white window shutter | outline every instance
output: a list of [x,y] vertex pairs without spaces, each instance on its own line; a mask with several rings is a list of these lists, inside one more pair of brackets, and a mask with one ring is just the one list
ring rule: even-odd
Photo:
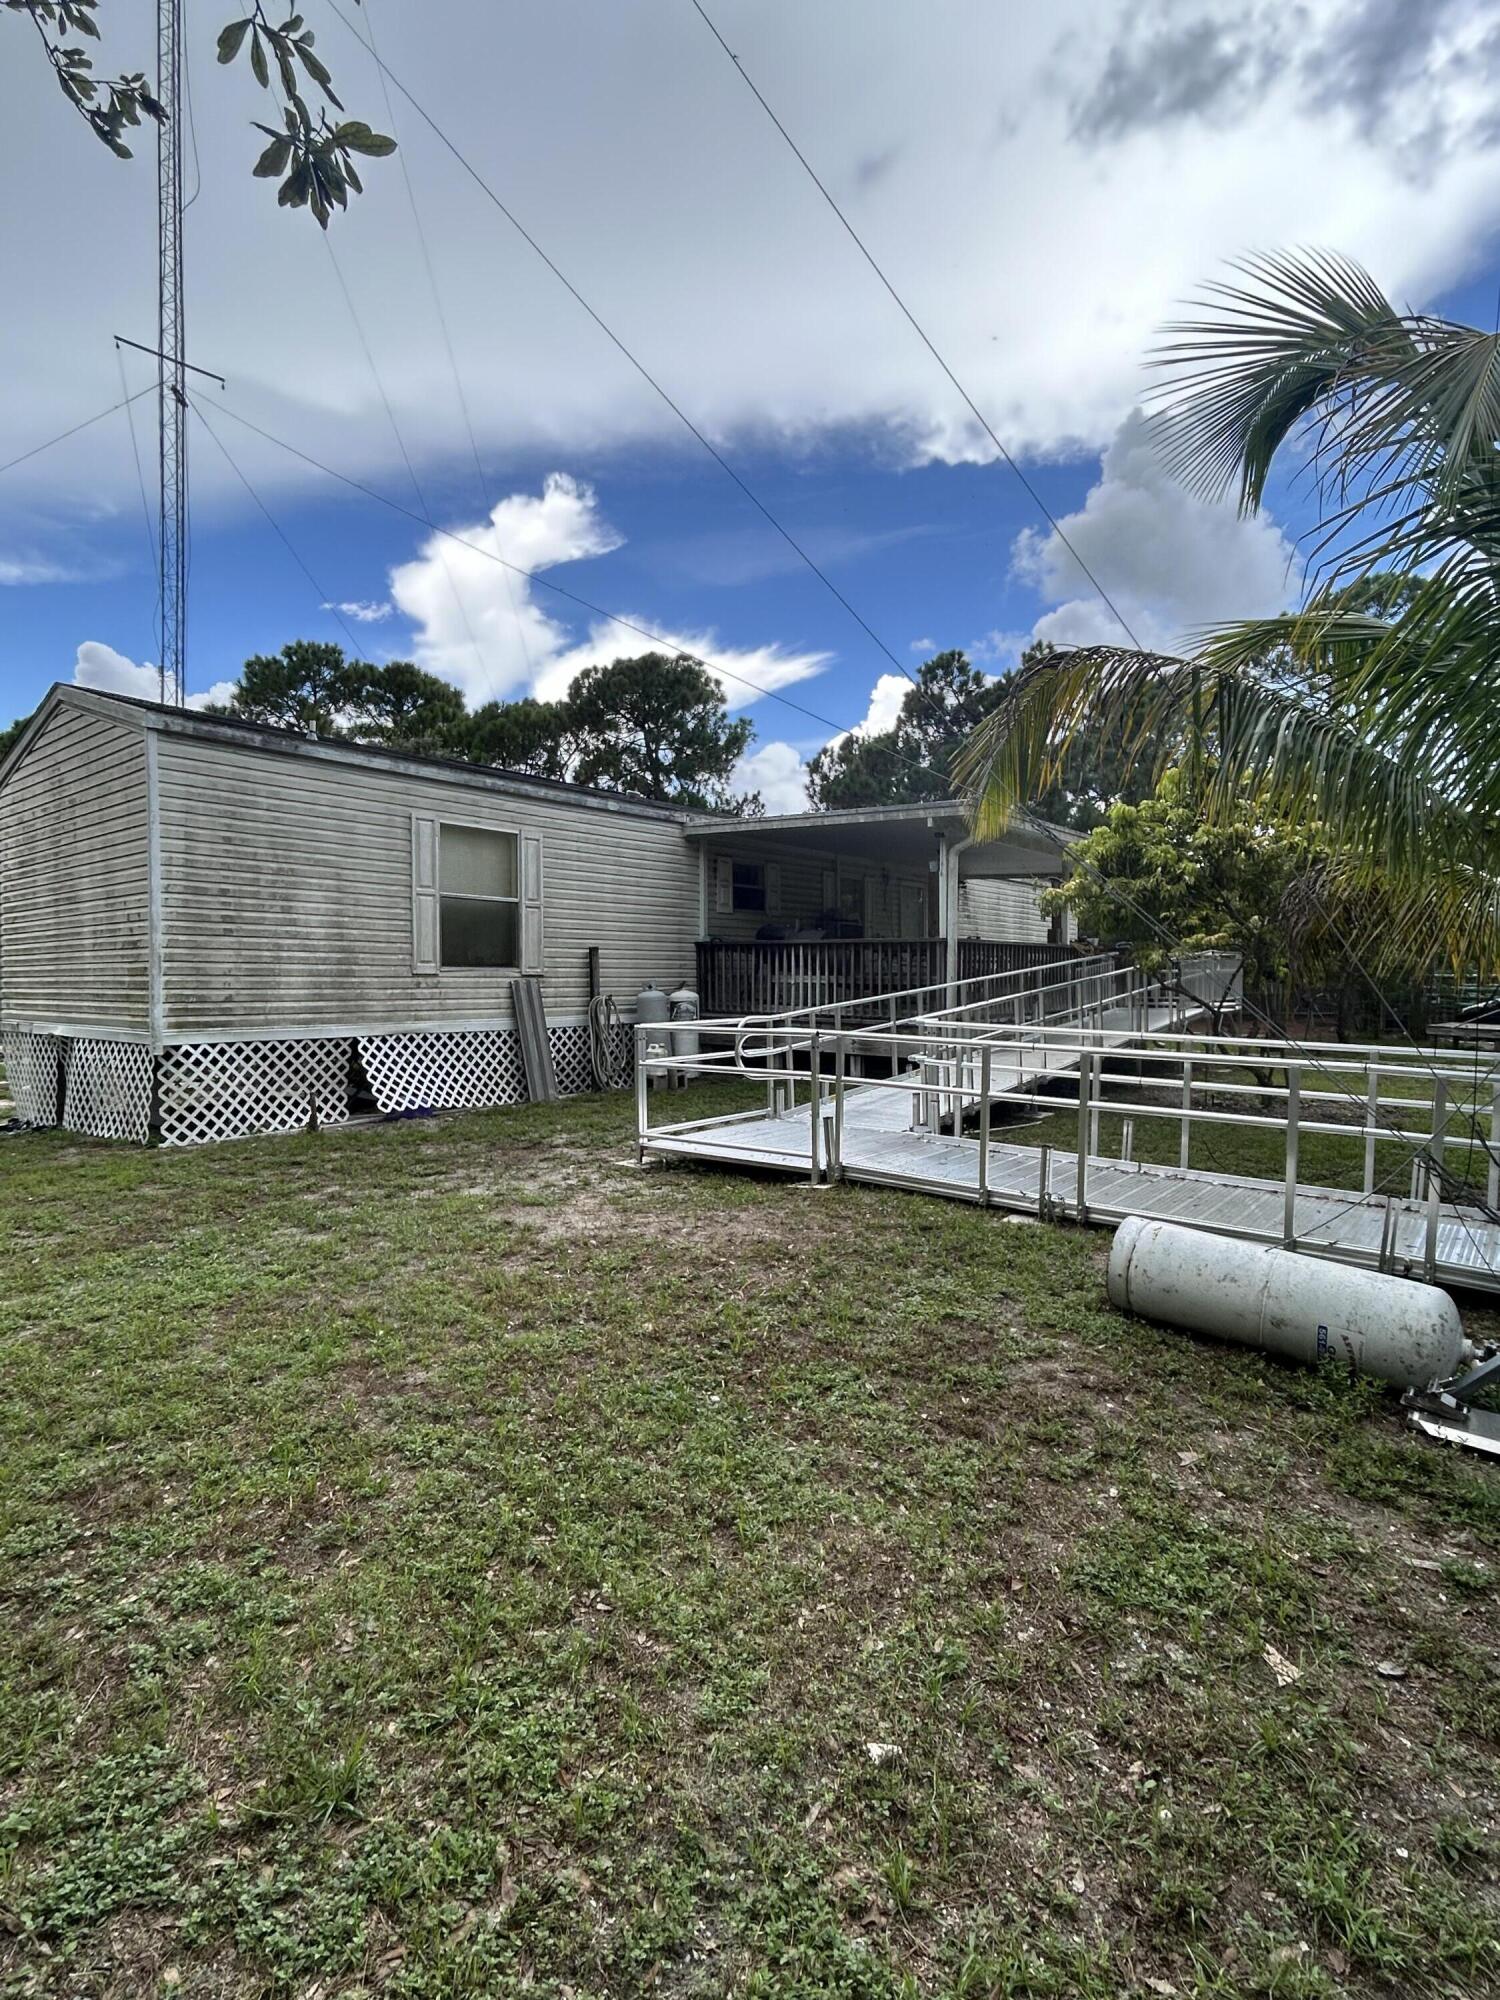
[[781,914],[782,904],[782,889],[781,868],[777,863],[766,864],[764,871],[765,905],[768,916]]
[[729,857],[721,856],[715,859],[715,910],[719,915],[733,912],[733,862]]
[[521,839],[521,967],[523,974],[540,974],[543,970],[543,870],[542,839],[539,834],[522,834]]
[[438,877],[438,822],[435,817],[413,813],[412,818],[412,867],[413,973],[417,975],[435,975],[440,970],[440,943]]

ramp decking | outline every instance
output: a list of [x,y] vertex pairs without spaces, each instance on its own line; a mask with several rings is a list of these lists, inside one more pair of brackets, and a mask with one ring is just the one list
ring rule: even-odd
[[[1083,1213],[1078,1210],[1078,1154],[1008,1143],[911,1129],[909,1099],[899,1090],[851,1085],[846,1092],[840,1152],[843,1179],[1108,1225],[1139,1214],[1252,1240],[1281,1243],[1286,1228],[1284,1189],[1280,1182],[1089,1156]],[[1294,1228],[1298,1251],[1471,1288],[1500,1291],[1500,1228],[1477,1213],[1448,1204],[1439,1205],[1433,1270],[1427,1269],[1430,1210],[1424,1203],[1304,1185],[1295,1193]],[[693,1158],[734,1167],[811,1176],[814,1170],[812,1125],[807,1105],[775,1117],[763,1112],[704,1128],[650,1134],[641,1149],[650,1156]],[[820,1143],[820,1174],[827,1165],[826,1143]],[[1040,1185],[1045,1156],[1049,1186]]]

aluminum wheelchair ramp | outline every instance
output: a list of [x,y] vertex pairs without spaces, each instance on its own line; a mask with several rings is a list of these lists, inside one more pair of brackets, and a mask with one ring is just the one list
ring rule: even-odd
[[[687,1052],[638,1039],[638,1147],[641,1160],[692,1158],[726,1167],[794,1174],[819,1184],[843,1179],[1106,1226],[1137,1214],[1464,1288],[1500,1292],[1500,1055],[1484,1066],[1439,1049],[1294,1042],[1224,1033],[1224,999],[1113,963],[1031,982],[1023,991],[1000,980],[967,982],[974,992],[876,997],[853,1026],[849,1007],[701,1026]],[[1275,1180],[1206,1170],[1190,1163],[1192,1133],[1205,1123],[1275,1132],[1284,1146],[1285,1172]],[[765,1092],[764,1107],[669,1124],[652,1118],[653,1082],[681,1075],[755,1081]],[[1362,1187],[1346,1189],[1302,1182],[1297,1165],[1306,1134],[1338,1135],[1363,1162]],[[1077,1115],[1073,1149],[1011,1143],[991,1132],[995,1105]],[[1134,1130],[1160,1120],[1180,1131],[1177,1165],[1133,1159]],[[1102,1116],[1122,1119],[1122,1158],[1106,1158],[1098,1139]],[[1117,1075],[1123,1060],[1137,1074],[1128,1085]]]
[[[820,1178],[836,1178],[1110,1227],[1136,1214],[1256,1241],[1282,1243],[1286,1237],[1286,1202],[1282,1183],[1088,1155],[1085,1195],[1080,1209],[1077,1152],[915,1131],[855,1086],[848,1091],[840,1173],[826,1167]],[[1440,1203],[1432,1267],[1428,1269],[1429,1208],[1425,1202],[1298,1184],[1292,1220],[1294,1247],[1301,1252],[1468,1288],[1500,1292],[1500,1228],[1475,1211]],[[655,1135],[642,1146],[647,1156],[691,1158],[730,1167],[811,1177],[812,1124],[806,1108],[774,1118],[761,1114],[703,1131]]]

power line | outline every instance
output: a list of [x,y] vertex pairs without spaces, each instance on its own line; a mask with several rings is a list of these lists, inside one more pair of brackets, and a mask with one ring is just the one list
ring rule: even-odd
[[690,0],[693,7],[878,279],[990,440],[999,456],[1011,471],[1133,645],[1140,650],[1142,646],[1122,612],[1074,545],[1055,515],[1009,451],[857,231],[788,130],[754,82],[698,0]]
[[153,533],[143,468],[129,396],[121,345],[117,339],[115,350],[122,391],[126,398],[126,413],[142,508],[143,521],[148,544],[148,555],[151,573],[158,578],[157,598],[153,608],[153,625],[160,609],[160,575],[156,545]]
[[268,508],[203,412],[195,403],[192,410],[258,509],[315,591],[322,609],[331,611],[357,657],[362,650],[360,643],[336,606],[331,603],[325,590],[288,536]]
[[907,665],[884,642],[822,568],[607,321],[549,255],[414,95],[382,60],[369,40],[355,27],[334,0],[328,0],[333,12],[470,178],[652,390],[864,632],[881,653],[909,682],[918,683]]
[[0,474],[7,472],[100,422],[144,397],[155,392],[153,385],[129,395],[38,445],[0,465]]
[[[463,387],[453,339],[437,281],[435,267],[417,199],[406,147],[398,147],[397,157],[418,241],[429,289],[447,357],[458,406],[469,441],[482,510],[488,519],[494,511],[489,482],[484,470],[469,406]],[[517,636],[530,678],[534,678],[534,662],[512,576],[506,572],[505,583]],[[391,134],[398,137],[398,126],[387,78],[376,54],[377,69]],[[372,53],[377,43],[372,8],[366,3],[365,12]]]
[[[675,639],[598,604],[536,570],[530,570],[446,528],[434,524],[399,501],[330,466],[224,405],[203,397],[208,405],[326,476],[426,528],[438,536],[499,565],[596,616],[647,639],[654,646],[682,657],[684,650]],[[756,695],[783,703],[825,729],[846,734],[849,727],[714,662],[711,671],[751,690]]]
[[[430,529],[436,529],[431,513],[399,426],[371,347],[329,235],[324,231],[323,240],[358,339],[417,499],[421,514]],[[481,675],[487,675],[486,663],[465,604],[445,555],[440,550],[439,559],[475,659],[475,663]]]

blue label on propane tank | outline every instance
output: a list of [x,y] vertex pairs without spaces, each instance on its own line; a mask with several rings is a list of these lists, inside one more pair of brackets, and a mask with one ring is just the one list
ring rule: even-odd
[[1317,1353],[1320,1360],[1326,1357],[1329,1350],[1329,1330],[1327,1324],[1319,1324],[1317,1328]]

